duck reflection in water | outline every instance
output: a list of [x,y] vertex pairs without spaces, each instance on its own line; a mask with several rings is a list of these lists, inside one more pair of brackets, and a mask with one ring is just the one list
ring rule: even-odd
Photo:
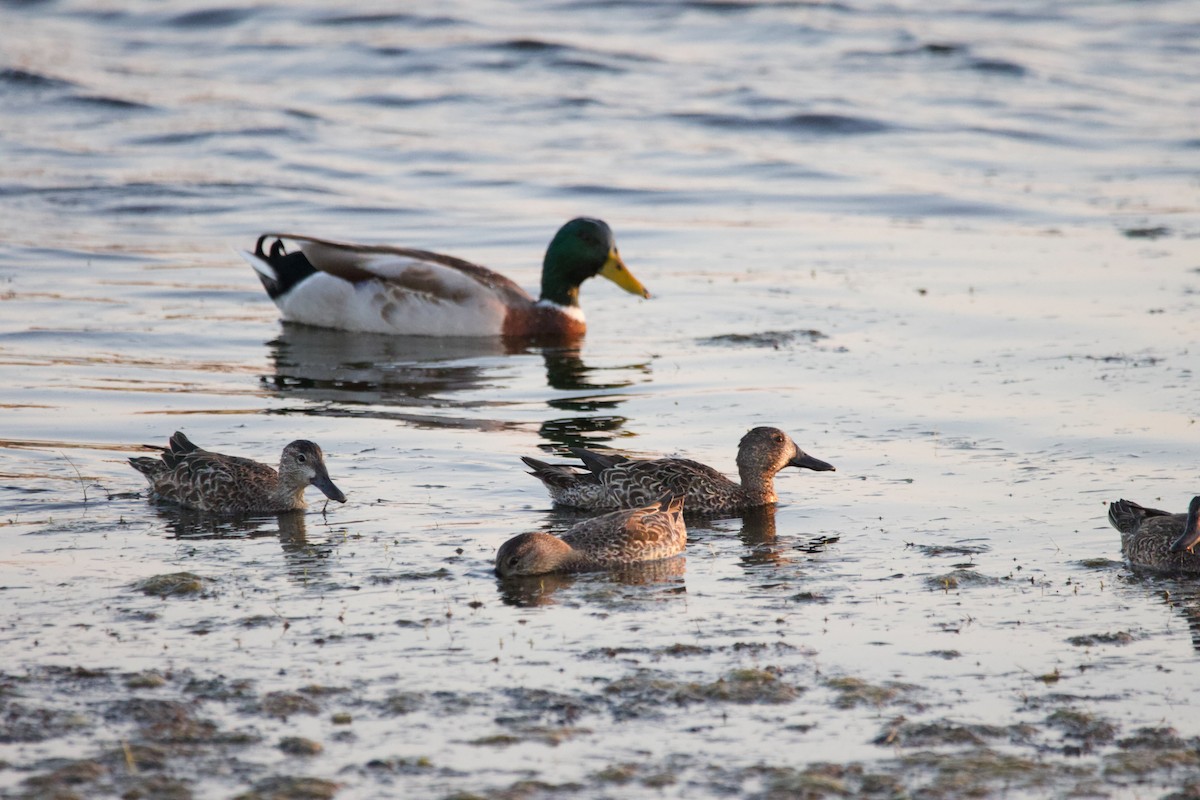
[[[523,382],[523,372],[540,354],[548,388],[569,394],[550,397],[546,404],[569,415],[543,423],[541,436],[560,446],[582,446],[610,440],[626,419],[610,412],[626,399],[620,391],[650,373],[650,362],[591,368],[583,362],[579,345],[548,344],[532,337],[424,337],[355,333],[284,322],[279,337],[268,343],[274,373],[260,377],[261,383],[277,396],[315,403],[301,412],[318,416],[360,416],[378,419],[395,419],[440,427],[469,427],[484,430],[505,430],[524,426],[516,421],[479,418],[477,409],[504,407],[504,401],[496,398],[496,388]],[[454,395],[471,395],[457,401]],[[479,393],[490,393],[483,401]]]
[[744,566],[750,567],[768,564],[783,564],[791,561],[785,548],[778,541],[775,515],[776,508],[774,504],[746,510],[742,515],[742,526],[739,537],[748,551],[740,557]]
[[740,520],[741,525],[737,532],[738,538],[745,547],[745,551],[740,557],[740,564],[747,569],[769,565],[780,566],[808,560],[803,554],[810,556],[825,552],[828,546],[838,541],[840,537],[836,535],[818,535],[790,534],[780,538],[777,531],[777,506],[772,504],[746,510],[734,516],[722,518],[701,518],[694,520],[691,529],[695,539],[703,540],[708,536],[715,534],[725,536],[734,531],[725,524]]
[[1187,582],[1180,581],[1171,589],[1164,589],[1159,596],[1167,606],[1180,613],[1187,624],[1193,649],[1200,654],[1200,589]]
[[611,571],[579,574],[550,574],[496,578],[501,601],[508,605],[519,607],[530,607],[552,605],[556,604],[555,593],[565,589],[580,581],[594,583],[603,582],[611,586],[642,587],[652,587],[656,586],[673,591],[685,591],[684,580],[686,569],[686,558],[679,557],[632,565]]
[[170,538],[195,541],[210,540],[241,540],[277,537],[284,555],[284,568],[289,578],[304,584],[318,582],[329,576],[329,560],[336,550],[334,541],[319,543],[308,541],[306,514],[302,511],[294,511],[271,515],[251,515],[235,517],[218,517],[193,510],[170,506],[156,506],[155,511],[162,521],[164,529]]

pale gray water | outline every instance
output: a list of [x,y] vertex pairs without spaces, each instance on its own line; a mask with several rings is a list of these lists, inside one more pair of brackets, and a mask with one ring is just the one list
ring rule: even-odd
[[[0,794],[47,796],[47,775],[75,774],[77,796],[306,796],[271,779],[307,775],[337,797],[678,797],[870,794],[1157,797],[1200,782],[1200,721],[1192,695],[1200,601],[1192,582],[1131,575],[1103,505],[1119,496],[1181,512],[1196,491],[1200,264],[1200,15],[1191,3],[962,3],[447,3],[404,8],[53,2],[0,3],[0,590]],[[274,228],[444,250],[491,266],[534,288],[544,245],[561,222],[583,213],[608,220],[629,266],[656,296],[643,302],[596,281],[583,286],[590,333],[579,351],[352,335],[285,326],[235,249]],[[687,560],[637,581],[596,575],[513,589],[489,573],[494,548],[517,532],[568,525],[518,459],[582,441],[646,453],[684,453],[732,473],[736,440],[757,424],[777,424],[838,473],[782,473],[776,514],[693,525]],[[212,524],[152,507],[126,457],[178,429],[210,448],[271,461],[291,438],[317,440],[350,503],[295,519]],[[132,588],[138,579],[181,570],[212,580],[203,598],[154,599]],[[899,718],[995,728],[952,744],[887,737]],[[288,735],[321,742],[320,755],[292,755],[276,747]],[[856,679],[881,690],[859,705],[845,690]],[[743,702],[722,692],[741,681],[759,688]]]

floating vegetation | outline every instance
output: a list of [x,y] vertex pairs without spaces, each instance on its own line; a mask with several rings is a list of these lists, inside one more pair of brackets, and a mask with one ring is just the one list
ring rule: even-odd
[[303,737],[293,736],[282,738],[277,746],[279,750],[290,755],[305,756],[311,756],[319,754],[323,751],[323,747],[320,743]]
[[338,783],[313,777],[286,777],[273,777],[257,782],[253,790],[235,796],[234,800],[332,800],[340,787]]
[[698,340],[700,344],[754,347],[779,349],[784,346],[800,341],[814,342],[828,337],[820,331],[812,329],[795,329],[783,331],[767,331],[749,334],[726,334],[709,337]]
[[212,583],[210,579],[203,578],[190,572],[178,572],[159,575],[144,579],[132,585],[135,589],[145,594],[163,597],[175,597],[197,595],[202,594],[205,590],[206,585]]
[[642,670],[608,684],[604,690],[618,716],[639,716],[661,713],[663,705],[686,705],[696,703],[777,704],[791,702],[803,692],[803,688],[785,682],[776,667],[735,669],[714,681],[706,683],[674,680],[661,673]]
[[320,707],[310,698],[302,694],[291,692],[275,691],[264,694],[259,703],[259,712],[268,716],[284,719],[297,714],[303,714],[312,715],[320,712]]
[[1062,732],[1064,737],[1076,741],[1078,745],[1068,750],[1068,754],[1076,754],[1080,752],[1091,752],[1097,745],[1109,743],[1116,737],[1117,726],[1093,713],[1067,708],[1054,710],[1045,720],[1047,725]]
[[970,556],[990,551],[990,547],[986,545],[924,545],[912,544],[917,550],[928,556],[957,555],[963,555]]
[[925,584],[931,589],[948,591],[956,589],[995,585],[999,583],[999,579],[985,575],[974,570],[962,568],[958,568],[944,574],[926,577]]
[[1083,635],[1068,637],[1067,642],[1075,646],[1090,647],[1103,644],[1120,645],[1125,645],[1135,640],[1135,638],[1131,633],[1124,631],[1119,631],[1115,633],[1110,633]]
[[873,741],[873,744],[913,748],[981,746],[996,740],[1029,741],[1037,731],[1031,726],[1016,724],[1007,726],[961,723],[948,720],[940,720],[921,722],[911,722],[900,716],[888,724]]
[[911,703],[911,694],[919,688],[914,685],[895,681],[890,681],[880,685],[871,684],[861,679],[848,676],[828,678],[824,683],[838,694],[835,704],[838,708],[846,709],[861,706],[880,707],[898,702]]
[[1171,235],[1171,229],[1165,226],[1155,226],[1151,227],[1137,227],[1124,229],[1122,232],[1125,237],[1133,239],[1147,239],[1152,240],[1165,237]]
[[1065,767],[994,750],[988,747],[978,747],[965,752],[945,753],[922,751],[901,756],[899,763],[903,769],[919,771],[931,776],[923,782],[916,794],[929,800],[955,800],[966,797],[988,797],[998,790],[1006,796],[1023,791],[1041,790],[1066,778],[1078,778],[1087,774],[1086,769]]

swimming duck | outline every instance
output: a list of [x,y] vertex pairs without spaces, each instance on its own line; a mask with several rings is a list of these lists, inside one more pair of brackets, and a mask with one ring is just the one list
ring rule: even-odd
[[180,431],[170,436],[170,444],[160,458],[140,457],[130,458],[129,463],[146,477],[157,499],[191,509],[222,514],[257,513],[276,513],[305,508],[304,490],[310,484],[318,488],[330,499],[345,503],[345,496],[331,481],[319,446],[308,440],[293,441],[283,449],[278,472],[272,467],[244,458],[201,450]]
[[[258,274],[266,290],[281,311],[284,320],[337,329],[403,335],[446,336],[544,336],[570,338],[582,336],[587,328],[578,300],[580,283],[599,274],[627,291],[648,298],[650,294],[623,264],[608,224],[598,219],[576,218],[563,225],[551,241],[544,257],[540,297],[536,301],[513,281],[486,268],[455,257],[411,248],[344,243],[300,235],[269,233],[259,236],[253,253],[241,253]],[[299,248],[288,253],[285,240]]]
[[1187,514],[1177,514],[1144,507],[1131,501],[1123,500],[1110,504],[1108,514],[1110,524],[1121,533],[1122,550],[1132,566],[1158,570],[1200,573],[1200,555],[1191,549],[1200,541],[1200,496],[1192,497]]
[[689,514],[710,515],[732,513],[777,502],[773,480],[778,471],[789,466],[820,471],[835,471],[835,466],[804,453],[786,433],[774,427],[756,427],[748,432],[739,443],[737,462],[741,484],[733,482],[711,467],[689,459],[671,458],[636,460],[617,455],[603,454],[581,448],[570,448],[589,471],[580,472],[569,466],[553,465],[528,457],[522,457],[532,474],[545,484],[554,503],[586,509],[600,509],[638,506],[666,493],[683,494]]
[[625,568],[641,563],[668,558],[683,553],[688,535],[682,516],[683,496],[666,497],[638,508],[610,512],[578,523],[561,537],[539,532],[521,534],[505,542],[496,553],[495,570],[500,578],[560,572],[581,572]]

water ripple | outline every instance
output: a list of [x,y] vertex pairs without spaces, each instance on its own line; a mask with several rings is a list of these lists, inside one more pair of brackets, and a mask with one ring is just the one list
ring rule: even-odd
[[707,126],[732,129],[775,130],[793,131],[818,135],[841,135],[872,134],[895,130],[896,126],[866,117],[824,113],[800,113],[777,117],[758,117],[724,113],[675,113],[671,117]]

